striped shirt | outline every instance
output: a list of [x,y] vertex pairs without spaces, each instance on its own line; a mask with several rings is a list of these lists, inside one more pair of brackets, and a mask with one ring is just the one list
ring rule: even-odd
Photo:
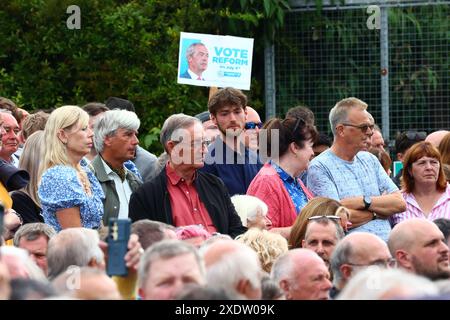
[[392,226],[393,226],[405,220],[415,218],[422,218],[431,221],[435,220],[439,218],[443,218],[450,219],[450,185],[447,183],[447,187],[442,195],[437,201],[430,212],[426,215],[422,210],[417,202],[415,196],[411,193],[401,192],[406,202],[406,211],[404,212],[392,215],[389,219]]

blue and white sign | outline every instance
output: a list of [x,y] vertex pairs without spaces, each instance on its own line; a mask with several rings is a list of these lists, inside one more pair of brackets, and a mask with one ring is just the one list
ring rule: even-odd
[[245,90],[250,90],[253,47],[254,39],[229,36],[219,36],[213,35],[181,32],[180,39],[180,43],[178,75],[178,83],[200,86],[229,87]]

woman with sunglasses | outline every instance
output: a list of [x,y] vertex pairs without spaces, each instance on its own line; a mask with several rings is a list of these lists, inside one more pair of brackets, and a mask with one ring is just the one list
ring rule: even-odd
[[411,147],[406,154],[403,162],[404,166],[402,177],[402,195],[406,202],[406,211],[401,213],[395,214],[390,217],[390,221],[392,225],[397,224],[404,220],[415,218],[422,218],[432,221],[439,218],[450,219],[450,187],[447,183],[443,170],[443,166],[441,160],[441,156],[437,148],[428,142],[419,142]]
[[307,169],[310,159],[314,154],[312,146],[317,136],[317,131],[313,125],[305,122],[302,118],[287,118],[283,120],[275,118],[269,121],[263,128],[267,130],[267,150],[271,160],[260,170],[251,183],[248,189],[247,194],[255,196],[262,200],[267,204],[269,208],[267,216],[272,221],[272,228],[277,228],[277,231],[287,238],[291,227],[300,211],[312,197],[311,193],[304,185],[298,177],[303,171]]

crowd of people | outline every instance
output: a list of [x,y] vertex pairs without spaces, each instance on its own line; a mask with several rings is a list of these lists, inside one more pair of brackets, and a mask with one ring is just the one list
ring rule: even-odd
[[[158,157],[139,146],[138,131],[141,123],[130,100],[114,97],[80,106],[65,105],[49,112],[41,110],[28,113],[9,99],[0,97],[0,200],[4,211],[0,252],[0,299],[23,300],[31,299],[248,300],[450,299],[450,132],[443,130],[430,133],[410,130],[397,134],[393,154],[404,166],[399,172],[391,172],[392,160],[379,127],[362,100],[352,97],[338,101],[328,115],[333,138],[317,129],[313,112],[305,106],[292,107],[283,117],[269,119],[264,123],[240,90],[224,87],[210,97],[207,111],[197,115],[173,114],[165,120],[160,132],[160,143],[165,151]],[[126,266],[126,275],[107,274],[109,263],[118,263],[109,234],[114,233],[109,222],[129,220],[131,235],[125,239],[126,252],[118,261]]]

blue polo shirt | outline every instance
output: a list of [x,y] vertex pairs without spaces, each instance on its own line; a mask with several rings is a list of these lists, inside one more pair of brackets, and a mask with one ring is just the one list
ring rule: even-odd
[[208,147],[208,153],[205,158],[205,166],[199,170],[208,173],[210,173],[220,178],[224,183],[228,190],[230,196],[237,194],[245,194],[251,182],[263,165],[261,162],[257,153],[245,147],[241,144],[239,148],[240,152],[236,152],[227,146],[221,138],[222,137],[217,137],[213,143]]

